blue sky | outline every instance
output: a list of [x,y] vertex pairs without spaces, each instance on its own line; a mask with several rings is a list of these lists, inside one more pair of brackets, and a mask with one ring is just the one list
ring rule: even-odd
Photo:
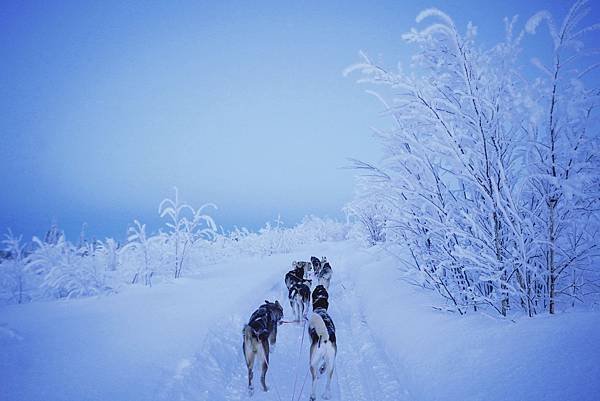
[[[353,195],[353,172],[341,168],[349,157],[377,160],[379,152],[369,128],[386,124],[377,103],[352,78],[343,78],[342,69],[355,62],[360,49],[392,66],[409,57],[408,47],[401,42],[401,35],[415,25],[414,18],[423,7],[436,6],[450,14],[461,27],[471,20],[478,26],[482,43],[493,43],[503,33],[502,17],[519,13],[524,19],[540,9],[549,9],[557,16],[563,16],[571,3],[560,1],[443,1],[335,2],[109,2],[20,2],[3,1],[0,10],[0,177],[4,190],[0,202],[0,231],[9,227],[25,236],[42,235],[54,219],[72,239],[86,221],[90,235],[124,237],[127,226],[135,217],[158,229],[157,204],[178,185],[181,197],[196,206],[209,201],[218,204],[217,223],[227,227],[236,225],[256,228],[280,214],[286,223],[295,224],[305,213],[341,217],[340,209]],[[532,37],[530,44],[535,49],[537,39]]]

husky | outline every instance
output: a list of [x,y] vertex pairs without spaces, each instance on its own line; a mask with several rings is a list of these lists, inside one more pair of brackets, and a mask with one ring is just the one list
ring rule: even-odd
[[311,261],[312,269],[315,275],[317,275],[321,267],[321,260],[314,256],[311,256]]
[[335,366],[335,360],[337,352],[337,347],[334,324],[326,310],[322,308],[316,308],[311,316],[308,331],[311,338],[311,342],[309,362],[312,379],[312,388],[310,398],[311,401],[315,401],[316,397],[315,393],[318,378],[323,374],[327,374],[327,383],[323,398],[328,400],[331,396],[331,382]]
[[287,273],[285,277],[285,283],[288,290],[291,290],[294,284],[301,283],[307,284],[309,287],[313,284],[311,279],[305,279],[299,276],[299,272],[295,270],[292,270]]
[[265,381],[269,363],[270,346],[274,346],[276,342],[277,328],[283,318],[283,308],[277,300],[273,303],[265,300],[265,304],[262,305],[252,314],[248,324],[243,327],[243,351],[248,371],[248,386],[249,394],[252,395],[254,388],[252,384],[254,363],[257,354],[261,360],[262,364],[261,381],[262,389],[266,392],[268,388]]
[[300,278],[304,278],[305,276],[305,262],[296,262],[298,261],[294,262],[295,266],[293,271],[295,271],[297,276]]
[[330,265],[327,261],[325,261],[320,269],[318,274],[317,275],[318,284],[323,286],[328,289],[329,288],[329,284],[332,276],[332,269]]
[[[292,262],[292,270],[287,274],[292,273],[299,279],[304,279],[305,273],[304,265],[301,264],[305,262],[299,262],[296,261]],[[287,281],[286,279],[286,283],[287,285]]]
[[302,282],[298,282],[291,287],[288,295],[291,307],[294,313],[294,315],[297,321],[300,322],[305,318],[308,311],[308,307],[310,302],[310,290],[309,286]]
[[301,283],[307,284],[310,288],[312,285],[312,279],[307,279],[303,278],[303,273],[304,272],[299,269],[295,269],[286,273],[285,279],[285,283],[288,290],[291,290],[294,284]]
[[301,279],[296,275],[298,273],[294,270],[287,272],[285,276],[285,281],[286,287],[290,290],[294,284],[298,283]]
[[300,262],[296,262],[298,268],[302,268],[304,276],[307,277],[309,273],[312,269],[312,265],[311,262],[303,261],[298,261]]
[[329,297],[326,288],[322,285],[317,285],[312,293],[312,304],[313,310],[321,308],[322,309],[327,310],[329,305],[328,300]]

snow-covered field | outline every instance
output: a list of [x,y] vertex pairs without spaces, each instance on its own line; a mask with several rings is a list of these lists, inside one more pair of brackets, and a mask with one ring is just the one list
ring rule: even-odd
[[[242,259],[205,267],[199,274],[149,288],[135,285],[116,295],[65,301],[52,301],[0,307],[0,400],[247,400],[245,367],[241,350],[241,329],[253,310],[266,299],[280,299],[288,319],[292,319],[283,279],[293,260],[306,260],[312,255],[329,257],[334,271],[330,291],[330,313],[337,327],[338,355],[333,384],[333,400],[595,400],[600,398],[600,314],[593,312],[566,312],[550,316],[503,321],[480,314],[460,317],[431,308],[439,302],[430,293],[401,281],[393,259],[378,247],[366,251],[351,241],[326,243],[289,254]],[[303,337],[304,327],[296,323],[281,326],[267,377],[268,394],[256,389],[253,400],[307,400],[310,384],[308,369],[308,336]]]

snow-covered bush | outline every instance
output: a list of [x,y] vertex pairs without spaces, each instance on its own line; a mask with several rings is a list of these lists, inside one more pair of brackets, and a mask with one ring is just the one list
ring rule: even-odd
[[[374,93],[392,118],[393,128],[376,132],[384,147],[385,157],[376,165],[357,161],[356,167],[369,173],[362,179],[356,200],[348,207],[356,217],[380,215],[372,209],[383,208],[385,223],[368,221],[362,225],[378,230],[383,226],[387,243],[408,248],[409,259],[403,260],[425,284],[435,289],[460,313],[486,305],[505,315],[512,309],[521,309],[530,315],[546,310],[553,314],[559,294],[570,302],[591,290],[598,271],[592,272],[598,239],[599,173],[597,117],[595,111],[600,91],[589,86],[586,73],[597,66],[597,53],[584,51],[585,34],[597,29],[598,25],[587,28],[579,26],[587,11],[584,1],[577,1],[559,29],[546,12],[535,14],[520,33],[515,34],[516,18],[506,22],[506,36],[502,42],[487,49],[476,43],[476,28],[470,23],[463,34],[450,17],[437,9],[428,9],[418,15],[417,22],[434,21],[422,30],[413,29],[402,37],[415,48],[412,71],[393,71],[376,64],[361,52],[362,61],[345,72],[361,71],[361,82],[379,85],[382,89]],[[541,60],[534,61],[543,73],[528,80],[519,56],[528,32],[533,32],[542,20],[547,22],[555,56],[547,68]]]
[[36,237],[32,238],[35,248],[28,257],[27,269],[34,274],[42,277],[41,288],[43,296],[57,298],[69,298],[93,295],[108,291],[110,289],[105,280],[104,269],[97,261],[94,243],[85,243],[78,248],[69,243],[62,234],[55,243],[47,243]]
[[257,232],[252,232],[246,228],[235,228],[229,232],[221,232],[204,252],[212,262],[233,257],[248,256],[266,256],[279,253],[289,253],[301,247],[327,241],[338,241],[346,239],[349,229],[348,225],[329,218],[324,219],[313,216],[306,216],[300,223],[293,227],[285,227],[280,217],[274,223],[268,222]]
[[[0,265],[0,298],[8,302],[24,302],[31,299],[68,298],[113,292],[126,285],[139,284],[150,286],[157,281],[178,278],[184,273],[201,273],[204,266],[233,258],[252,256],[266,256],[274,254],[291,252],[301,247],[326,241],[346,240],[350,226],[332,219],[307,216],[295,227],[285,227],[280,217],[274,222],[268,222],[256,232],[243,228],[235,228],[229,232],[218,232],[211,216],[205,213],[206,208],[215,206],[209,203],[197,209],[180,201],[177,188],[174,199],[164,199],[159,206],[159,216],[167,218],[166,231],[160,230],[156,233],[149,233],[145,224],[135,220],[129,229],[126,243],[122,246],[114,239],[108,238],[104,241],[87,241],[83,232],[77,246],[69,242],[55,224],[42,241],[34,236],[30,254],[25,257],[22,243],[10,233],[4,242],[6,247]],[[21,283],[30,283],[28,291]]]
[[9,302],[13,301],[19,303],[24,303],[26,296],[25,292],[26,288],[26,278],[24,248],[21,236],[17,237],[10,230],[6,233],[5,238],[2,242],[4,246],[4,257],[0,264],[0,289],[2,289],[0,296]]
[[[386,194],[374,191],[375,187],[369,180],[364,177],[357,177],[357,189],[355,199],[347,204],[344,209],[350,219],[354,219],[358,224],[355,224],[356,228],[353,236],[370,246],[385,242],[386,234],[386,227],[391,216],[392,212],[387,202],[384,199]],[[354,160],[354,168],[372,170],[374,167],[363,162]]]
[[[146,233],[146,224],[141,224],[138,220],[134,220],[134,226],[130,227],[128,231],[128,241],[121,251],[123,257],[127,262],[128,270],[132,270],[131,277],[131,284],[143,281],[144,285],[152,286],[152,277],[157,269],[155,257],[155,243],[164,244],[160,237],[156,236],[154,241],[149,240]],[[160,248],[158,246],[160,256]]]
[[167,217],[168,220],[166,224],[170,230],[168,234],[168,242],[172,247],[172,252],[174,271],[174,277],[177,278],[181,276],[188,252],[195,245],[197,241],[209,240],[213,239],[216,234],[216,226],[211,216],[203,213],[204,210],[210,207],[217,208],[214,204],[205,204],[196,210],[189,205],[179,200],[178,188],[174,188],[175,192],[174,199],[165,198],[159,205],[159,213],[161,218]]

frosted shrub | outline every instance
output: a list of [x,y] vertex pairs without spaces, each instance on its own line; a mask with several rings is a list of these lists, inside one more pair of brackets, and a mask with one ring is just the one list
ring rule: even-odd
[[349,225],[332,220],[309,216],[293,227],[285,227],[280,217],[274,223],[268,222],[257,233],[244,228],[235,228],[229,232],[217,232],[214,220],[204,211],[215,205],[207,204],[196,210],[180,200],[176,189],[174,199],[164,199],[159,206],[159,215],[166,219],[167,230],[149,233],[145,224],[135,220],[128,231],[127,242],[121,247],[115,239],[108,238],[104,241],[86,242],[82,235],[79,247],[69,243],[54,224],[43,241],[34,236],[32,253],[26,257],[23,256],[23,245],[10,234],[5,241],[5,256],[0,264],[0,297],[9,302],[23,302],[30,299],[29,294],[21,284],[26,282],[34,287],[34,298],[71,298],[117,291],[123,285],[139,284],[151,286],[156,282],[181,277],[183,273],[201,273],[204,266],[237,257],[260,256],[291,252],[301,247],[326,241],[334,241],[346,239]]
[[65,240],[64,236],[60,236],[56,243],[47,243],[40,240],[36,237],[32,238],[35,248],[29,258],[27,268],[35,274],[43,277],[40,287],[45,295],[56,298],[68,298],[86,296],[98,294],[107,290],[104,278],[103,270],[99,265],[95,255],[93,244],[86,244],[78,249]]
[[179,200],[178,188],[174,188],[176,196],[172,199],[167,198],[162,201],[159,206],[159,213],[161,218],[167,218],[166,224],[169,229],[167,242],[172,246],[172,251],[174,278],[177,278],[181,276],[187,254],[197,241],[208,240],[213,239],[217,232],[215,223],[211,216],[203,213],[204,210],[210,207],[217,209],[214,204],[205,204],[196,210],[189,205]]
[[11,230],[8,230],[2,243],[4,246],[5,257],[0,264],[0,296],[10,302],[23,303],[26,298],[26,278],[24,254],[24,247],[21,236],[15,237]]

